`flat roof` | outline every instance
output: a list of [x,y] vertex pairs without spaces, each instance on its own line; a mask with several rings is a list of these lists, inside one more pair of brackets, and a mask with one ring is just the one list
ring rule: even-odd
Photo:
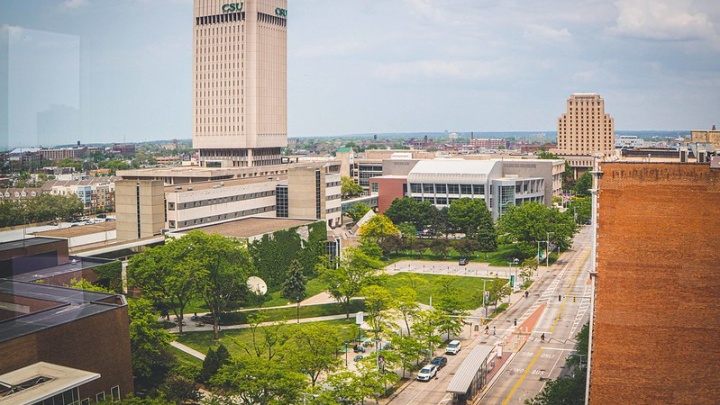
[[468,391],[469,387],[478,371],[483,365],[493,350],[495,346],[485,345],[477,345],[466,358],[458,369],[445,392],[450,392],[464,394]]
[[320,221],[313,219],[299,219],[277,218],[252,217],[228,222],[172,232],[173,233],[184,234],[192,230],[198,230],[210,234],[217,234],[230,237],[245,239],[260,235],[294,227],[306,225]]
[[29,235],[27,238],[4,242],[0,242],[0,251],[5,251],[12,250],[20,248],[43,245],[44,244],[57,243],[60,239],[53,238],[37,237],[33,237]]
[[[220,180],[216,180],[182,184],[183,185],[171,185],[165,186],[165,192],[171,193],[176,192],[180,193],[194,191],[210,189],[220,186],[219,188],[226,187],[272,182],[276,183],[287,179],[287,174],[278,174],[274,175],[261,176],[245,178]],[[219,183],[223,183],[222,187]],[[188,189],[192,187],[192,191]]]
[[6,316],[0,320],[0,342],[8,341],[23,336],[80,319],[116,309],[128,305],[123,295],[103,293],[36,283],[23,282],[7,279],[0,279],[0,297],[4,295],[23,297],[44,302],[43,308],[33,311],[28,305],[18,305],[13,302],[0,301],[0,305]]
[[72,273],[86,269],[91,269],[105,264],[114,262],[116,260],[110,259],[70,256],[71,261],[67,263],[19,274],[13,274],[12,279],[16,281],[31,282],[56,276],[69,273]]
[[4,405],[21,405],[39,402],[71,389],[100,378],[100,374],[44,362],[39,362],[14,371],[0,375],[0,402]]
[[32,234],[58,238],[70,238],[104,232],[116,230],[116,221],[105,222],[100,222],[92,224],[79,224],[77,226],[53,230],[44,231],[35,233]]

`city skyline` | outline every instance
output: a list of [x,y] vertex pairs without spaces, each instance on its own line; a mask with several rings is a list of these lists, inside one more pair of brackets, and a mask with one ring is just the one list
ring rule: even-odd
[[[627,0],[612,2],[523,2],[515,5],[457,1],[442,5],[428,1],[336,2],[325,0],[288,1],[288,137],[337,135],[359,133],[470,131],[553,131],[570,93],[595,92],[606,100],[606,110],[615,120],[617,130],[675,130],[708,129],[717,122],[720,58],[720,37],[715,26],[720,18],[720,5],[710,1],[667,1]],[[56,67],[65,83],[79,82],[77,89],[37,85],[41,91],[66,93],[43,94],[44,110],[78,109],[81,143],[149,141],[159,139],[189,139],[192,135],[192,0],[110,2],[98,0],[69,0],[65,1],[7,1],[0,4],[1,62],[11,59],[0,71],[0,93],[7,103],[38,104],[11,95],[6,83],[30,83],[33,62],[26,56],[17,67],[18,44],[32,43],[34,35],[21,35],[33,31],[53,34],[60,43],[70,45],[71,58],[42,59],[36,64],[68,64]],[[45,139],[37,133],[37,145],[72,143],[75,139]],[[69,123],[52,119],[74,129],[78,119],[74,114]],[[11,30],[20,36],[8,42]],[[42,44],[31,44],[36,55]],[[42,35],[46,44],[53,35]]]

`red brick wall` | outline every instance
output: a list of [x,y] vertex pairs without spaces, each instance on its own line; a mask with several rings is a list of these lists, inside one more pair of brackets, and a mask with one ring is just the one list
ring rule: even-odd
[[403,187],[407,182],[407,178],[370,178],[370,183],[378,183],[378,213],[383,214],[385,210],[387,210],[395,199],[400,199],[404,197],[403,192]]
[[81,398],[90,398],[94,401],[96,393],[104,391],[109,398],[112,387],[119,385],[123,398],[133,391],[133,383],[130,352],[128,307],[124,306],[116,309],[43,330],[43,331],[0,343],[0,375],[41,361],[48,362],[101,374],[101,378],[80,387]]
[[720,171],[711,171],[708,165],[680,164],[621,163],[602,163],[603,176],[600,182],[598,219],[596,300],[590,398],[591,404],[720,404],[720,234]]

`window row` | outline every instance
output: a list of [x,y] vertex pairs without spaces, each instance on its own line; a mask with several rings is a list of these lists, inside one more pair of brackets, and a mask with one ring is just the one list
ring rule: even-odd
[[485,184],[442,184],[420,183],[411,183],[410,186],[411,193],[447,194],[472,196],[473,195],[485,195]]
[[[179,221],[183,227],[207,223],[215,222],[227,219],[239,218],[268,212],[275,211],[275,206],[275,205],[262,207],[230,213],[210,216],[208,217],[200,218],[184,221]],[[173,220],[169,220],[169,228],[177,229],[177,222]]]
[[196,17],[196,26],[212,24],[235,21],[240,21],[245,20],[245,12],[240,12],[238,13],[227,13],[223,14],[200,17]]
[[[200,207],[233,202],[256,199],[275,195],[275,190],[270,190],[261,192],[242,194],[240,195],[216,198],[205,200],[182,203],[177,204],[177,209],[180,210]],[[168,202],[168,210],[172,211],[176,209],[176,202]]]

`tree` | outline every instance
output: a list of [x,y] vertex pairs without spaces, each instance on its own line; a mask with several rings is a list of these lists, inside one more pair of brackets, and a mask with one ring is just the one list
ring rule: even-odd
[[404,378],[406,370],[411,369],[419,363],[421,359],[423,349],[426,347],[420,340],[409,335],[405,335],[401,336],[394,336],[391,342],[398,359],[398,361],[403,371],[402,377]]
[[432,253],[443,258],[447,256],[449,252],[450,246],[449,240],[445,239],[434,239],[430,244],[430,249]]
[[300,314],[299,315],[300,308],[300,303],[306,295],[306,280],[304,276],[298,260],[293,260],[288,271],[287,278],[283,286],[283,297],[290,299],[296,302],[297,306],[297,321],[299,324]]
[[476,240],[468,238],[464,238],[462,239],[458,239],[454,240],[452,244],[455,250],[463,256],[466,257],[472,257],[476,251],[480,249],[480,243]]
[[199,265],[188,256],[191,251],[191,239],[182,238],[178,239],[167,239],[166,244],[149,249],[131,258],[128,268],[128,276],[131,286],[138,287],[142,290],[142,294],[157,306],[171,309],[178,320],[179,335],[183,335],[183,328],[184,310],[188,303],[196,297],[198,292],[197,287],[198,282],[196,269]]
[[568,207],[568,211],[572,213],[575,218],[575,222],[579,224],[584,224],[591,219],[592,213],[592,203],[590,198],[572,198],[569,202]]
[[290,362],[295,370],[299,370],[310,377],[312,386],[315,386],[321,374],[330,372],[337,369],[341,361],[336,355],[337,348],[342,342],[337,329],[329,325],[321,323],[310,323],[300,325],[293,331],[292,338],[295,344],[295,348],[290,355]]
[[397,252],[402,249],[405,245],[401,236],[399,235],[389,235],[377,244],[381,249],[384,256],[391,252]]
[[586,171],[578,178],[575,184],[574,189],[575,195],[579,197],[590,197],[590,191],[589,191],[592,187],[593,180],[590,171]]
[[442,331],[446,333],[449,340],[451,335],[457,335],[462,332],[464,325],[462,320],[462,316],[466,316],[468,313],[462,309],[460,301],[456,289],[452,288],[441,292],[439,297],[437,306],[444,314],[438,327]]
[[356,222],[360,220],[366,213],[372,209],[370,206],[362,202],[354,203],[346,212],[346,216],[347,214],[352,220]]
[[285,355],[285,345],[289,341],[290,337],[286,330],[287,325],[283,322],[277,322],[260,327],[266,319],[266,315],[259,311],[248,315],[248,323],[251,335],[251,340],[249,344],[237,339],[234,342],[249,355],[257,357],[267,358],[267,360],[282,360]]
[[511,205],[498,222],[499,229],[517,243],[512,246],[516,249],[510,254],[521,259],[535,256],[537,252],[537,241],[543,243],[549,235],[551,243],[565,250],[570,244],[577,227],[574,221],[572,213],[566,211],[562,213],[557,209],[535,202],[529,202],[519,206]]
[[[496,277],[488,283],[486,291],[488,291],[489,296],[487,300],[487,304],[493,304],[497,309],[498,303],[505,297],[511,294],[511,288],[507,280],[501,279]],[[478,296],[479,303],[483,300],[482,296]]]
[[219,324],[218,320],[223,311],[229,309],[249,294],[247,279],[254,269],[248,251],[239,241],[216,234],[206,234],[200,231],[192,231],[181,238],[189,238],[186,242],[188,247],[187,260],[196,267],[199,293],[212,314],[214,338],[219,340]]
[[360,196],[364,194],[364,190],[362,186],[354,182],[352,178],[345,176],[341,176],[341,193],[343,198],[345,199]]
[[[130,338],[133,374],[137,379],[136,388],[143,388],[148,389],[156,387],[163,381],[174,364],[174,359],[169,350],[172,338],[167,331],[157,326],[157,317],[149,300],[142,298],[128,299],[128,312],[130,320]],[[71,281],[71,288],[108,293],[112,293],[101,287],[93,285],[85,279]]]
[[[418,310],[417,293],[414,287],[403,286],[395,290],[395,298],[392,303],[393,308],[399,311],[405,324],[405,328],[408,332],[409,337],[413,335],[410,327],[410,319],[416,315]],[[407,273],[406,274],[411,275],[411,273]]]
[[398,225],[402,223],[409,223],[413,225],[416,230],[424,230],[431,222],[431,217],[437,209],[428,201],[417,201],[409,197],[405,197],[401,199],[395,199],[384,213],[394,224]]
[[368,240],[377,243],[381,243],[386,237],[393,236],[399,236],[400,232],[390,219],[384,215],[376,215],[361,226],[358,232],[360,235],[361,240]]
[[443,323],[446,315],[438,309],[420,310],[414,319],[413,328],[413,334],[422,344],[424,349],[428,349],[428,353],[432,353],[434,350],[442,341],[440,334],[440,328]]
[[375,339],[379,341],[383,333],[390,327],[394,326],[389,321],[387,310],[394,306],[394,298],[391,292],[385,288],[377,285],[370,285],[365,287],[360,291],[365,300],[365,306],[368,316],[370,325],[375,335]]
[[490,224],[492,224],[492,217],[484,200],[465,197],[451,202],[448,211],[448,219],[454,229],[458,230],[470,238],[475,238],[478,234],[481,223],[483,219],[490,218]]
[[[177,405],[189,403],[198,403],[202,398],[200,392],[198,383],[190,378],[180,374],[172,374],[166,378],[162,385],[158,389],[163,398]],[[143,402],[143,404],[147,404],[150,402]],[[144,400],[148,400],[150,398],[144,398]]]
[[199,377],[202,382],[209,383],[212,377],[216,375],[219,369],[226,364],[228,364],[231,360],[229,352],[224,345],[220,344],[216,350],[209,348],[202,366]]
[[242,400],[241,404],[276,405],[297,403],[306,384],[304,375],[291,370],[282,363],[257,357],[247,356],[233,361],[222,367],[211,381],[213,385],[219,387],[219,392],[230,397],[236,396]]
[[344,257],[337,268],[325,268],[320,270],[322,280],[327,283],[330,294],[345,307],[347,317],[349,320],[350,306],[350,301],[357,296],[364,286],[371,284],[374,280],[374,274],[376,270],[382,268],[382,262],[368,255],[361,249],[353,247],[346,249]]

